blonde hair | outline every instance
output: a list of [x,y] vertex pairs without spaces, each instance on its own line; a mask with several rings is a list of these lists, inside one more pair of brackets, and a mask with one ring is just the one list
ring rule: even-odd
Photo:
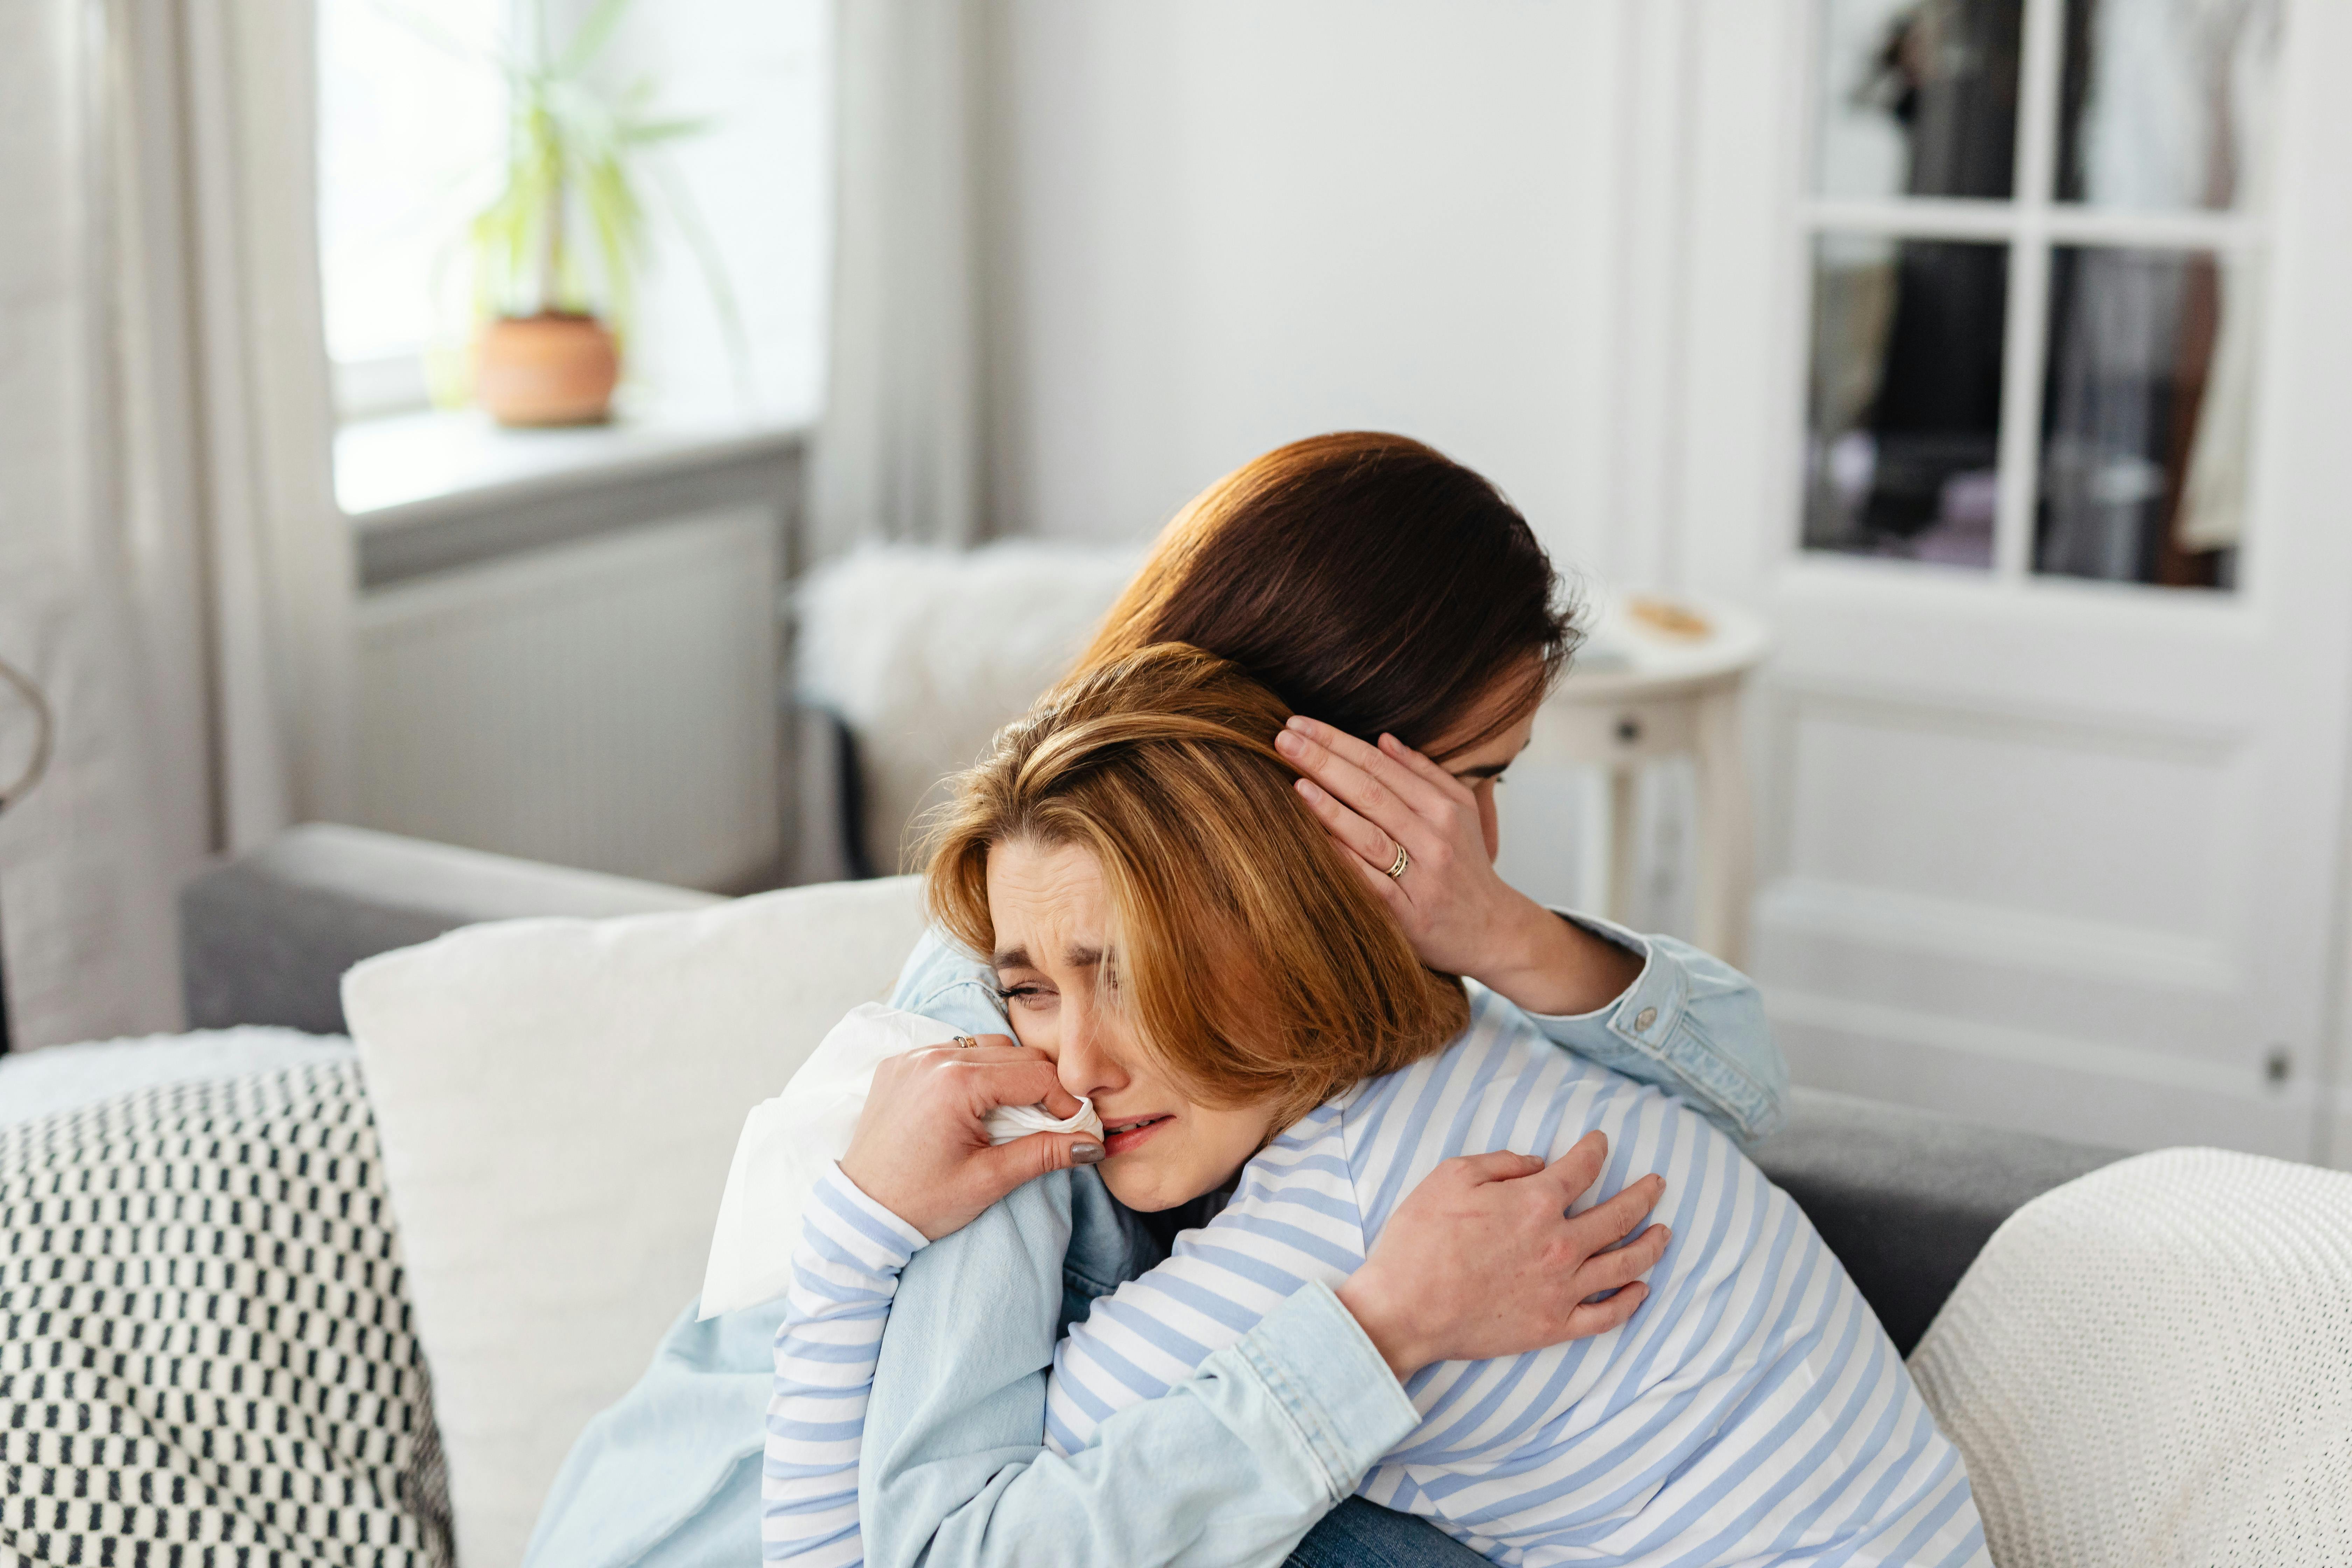
[[1073,676],[999,736],[929,826],[925,892],[931,917],[956,940],[985,957],[996,949],[986,881],[992,847],[1014,840],[1085,847],[1098,861],[1112,914],[1105,964],[1139,1045],[1210,1104],[1273,1104],[1277,1131],[1359,1079],[1392,1070],[1439,1049],[1467,1025],[1467,1003],[1459,981],[1423,968],[1391,916],[1293,789],[1294,773],[1270,744],[1289,713],[1276,696],[1233,664],[1184,644],[1156,644]]

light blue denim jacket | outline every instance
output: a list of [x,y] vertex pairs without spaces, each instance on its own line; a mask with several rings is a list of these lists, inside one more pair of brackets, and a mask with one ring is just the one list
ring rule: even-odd
[[[1087,1169],[1031,1182],[963,1229],[918,1252],[901,1276],[882,1344],[866,1421],[860,1482],[866,1562],[885,1568],[1165,1563],[1276,1563],[1417,1421],[1412,1406],[1360,1328],[1327,1289],[1303,1289],[1167,1395],[1112,1416],[1088,1448],[1067,1463],[1040,1466],[1046,1376],[1059,1331],[1102,1296],[1159,1261],[1159,1247]],[[1744,1142],[1765,1136],[1780,1123],[1788,1079],[1752,983],[1719,961],[1670,938],[1640,936],[1604,921],[1568,916],[1644,959],[1638,979],[1614,1002],[1589,1015],[1531,1017],[1554,1043],[1685,1100]],[[928,933],[903,971],[892,1004],[976,1034],[1006,1029],[991,972]]]

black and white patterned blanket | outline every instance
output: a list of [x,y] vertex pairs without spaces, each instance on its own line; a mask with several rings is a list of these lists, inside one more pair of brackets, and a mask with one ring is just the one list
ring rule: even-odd
[[446,1568],[451,1559],[446,1489],[425,1364],[415,1338],[365,1089],[356,1064],[345,1058],[245,1078],[166,1085],[0,1130],[0,1564],[120,1564],[123,1568]]

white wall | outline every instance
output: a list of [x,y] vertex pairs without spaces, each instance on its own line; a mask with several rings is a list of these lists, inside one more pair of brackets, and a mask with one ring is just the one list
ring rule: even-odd
[[1209,479],[1272,445],[1328,428],[1385,426],[1430,440],[1503,484],[1556,549],[1585,561],[1601,543],[1615,433],[1599,374],[1617,325],[1602,303],[1623,246],[1614,206],[1622,4],[1605,0],[996,0],[986,204],[992,525],[1000,531],[1116,539],[1145,535]]

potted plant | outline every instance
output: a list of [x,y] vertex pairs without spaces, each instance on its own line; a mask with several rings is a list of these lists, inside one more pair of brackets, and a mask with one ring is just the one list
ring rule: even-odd
[[560,49],[549,38],[547,0],[526,0],[519,29],[530,36],[493,62],[509,82],[509,133],[498,195],[469,221],[464,239],[471,259],[475,318],[472,388],[475,400],[504,426],[547,426],[603,422],[609,417],[647,235],[640,176],[651,175],[705,277],[741,374],[741,335],[734,301],[709,237],[684,185],[647,154],[657,146],[701,132],[705,121],[652,115],[655,84],[643,79],[617,92],[602,84],[593,71],[632,0],[599,0]]

